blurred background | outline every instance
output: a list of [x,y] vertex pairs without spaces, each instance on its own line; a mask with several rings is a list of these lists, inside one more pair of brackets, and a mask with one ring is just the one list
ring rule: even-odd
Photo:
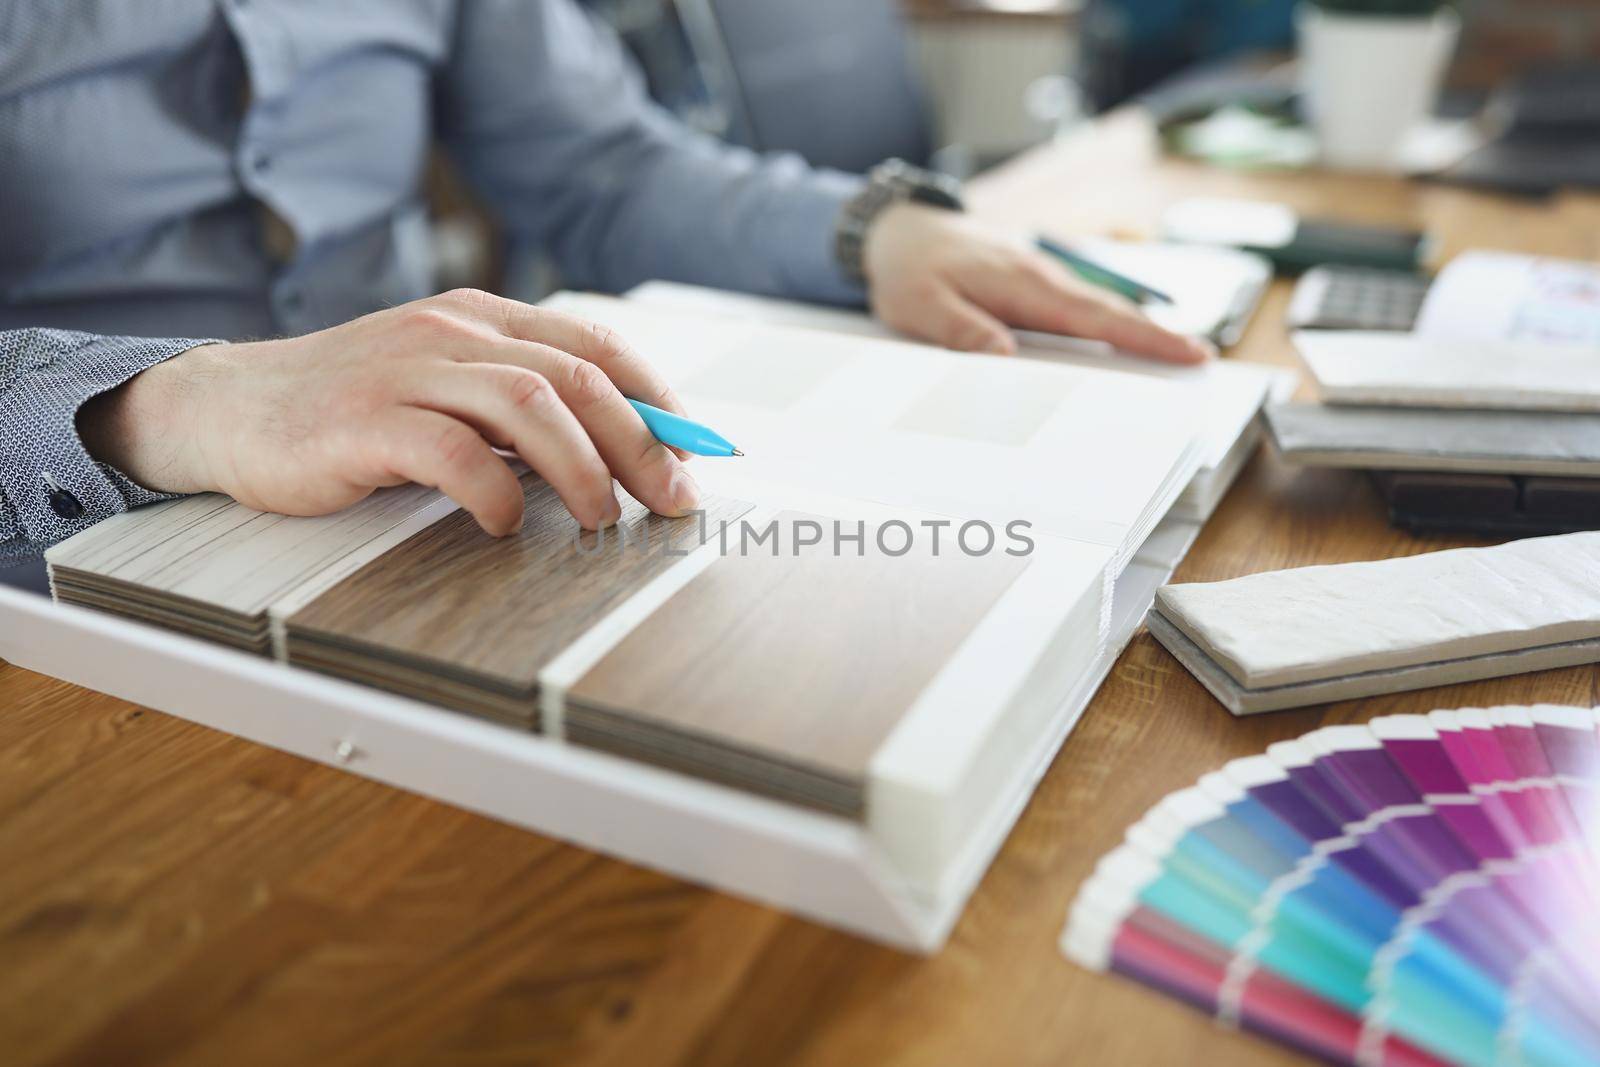
[[[859,172],[892,155],[966,178],[1050,138],[1064,135],[1085,118],[1132,100],[1147,105],[1171,134],[1169,147],[1195,146],[1228,165],[1294,165],[1296,141],[1260,141],[1294,123],[1295,0],[583,0],[627,44],[656,100],[713,136],[757,149],[794,151],[815,164]],[[1458,0],[1461,29],[1438,110],[1446,117],[1557,115],[1559,130],[1539,130],[1540,152],[1559,155],[1565,184],[1600,184],[1600,0]],[[500,247],[490,225],[441,162],[434,177],[441,284],[485,286],[534,300],[559,283],[532,250]],[[1220,132],[1215,125],[1197,127],[1207,138],[1183,136],[1220,111],[1229,119]],[[1527,165],[1509,169],[1527,185]],[[1567,147],[1588,146],[1580,161]]]

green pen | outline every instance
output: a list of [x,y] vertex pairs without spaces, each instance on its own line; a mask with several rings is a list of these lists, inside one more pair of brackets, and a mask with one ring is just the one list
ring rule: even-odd
[[1088,282],[1117,293],[1137,303],[1156,302],[1170,305],[1175,301],[1167,294],[1095,263],[1048,237],[1040,235],[1036,239],[1036,244],[1039,249],[1056,258]]

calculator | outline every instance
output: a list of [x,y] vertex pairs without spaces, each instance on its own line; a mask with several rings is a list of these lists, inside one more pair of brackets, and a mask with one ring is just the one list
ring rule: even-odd
[[1296,285],[1288,312],[1289,326],[1301,329],[1319,329],[1409,331],[1413,328],[1430,283],[1428,276],[1410,272],[1321,265],[1306,272]]

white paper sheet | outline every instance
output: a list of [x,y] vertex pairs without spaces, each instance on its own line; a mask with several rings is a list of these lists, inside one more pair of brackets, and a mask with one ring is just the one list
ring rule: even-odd
[[[1119,569],[1192,478],[1204,454],[1192,394],[1171,384],[1136,375],[1049,362],[964,355],[904,342],[656,310],[640,303],[590,295],[561,294],[546,303],[612,325],[668,376],[698,418],[735,442],[747,455],[735,461],[698,461],[693,470],[706,488],[735,495],[754,492],[762,484],[820,492],[1003,525],[1019,518],[1047,533],[1112,548]],[[747,364],[734,382],[719,377],[716,370],[735,358]],[[823,373],[796,375],[786,368],[816,360],[827,364]],[[975,400],[952,418],[951,399],[959,394]],[[1008,403],[1007,398],[1050,398],[1050,404]]]
[[1327,403],[1592,412],[1600,410],[1600,264],[1493,252],[1465,252],[1452,261],[1430,287],[1413,332],[1300,331],[1294,340]]
[[1451,261],[1431,285],[1414,330],[1417,336],[1433,340],[1506,341],[1534,344],[1587,345],[1600,347],[1600,264],[1495,252],[1466,252]]
[[[1266,401],[1287,398],[1299,380],[1293,370],[1231,360],[1220,360],[1198,367],[1162,363],[1122,354],[1106,344],[1024,331],[1018,355],[1034,359],[1160,379],[1182,385],[1201,421],[1204,440],[1201,467],[1177,506],[1188,518],[1204,520],[1237,470],[1220,471]],[[805,328],[870,338],[893,339],[897,336],[876,320],[860,312],[667,282],[648,282],[627,293],[627,302],[680,315]]]

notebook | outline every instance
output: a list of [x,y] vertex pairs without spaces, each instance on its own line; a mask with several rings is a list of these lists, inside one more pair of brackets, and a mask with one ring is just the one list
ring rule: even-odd
[[1148,304],[1142,309],[1154,322],[1175,332],[1206,338],[1225,348],[1237,343],[1271,281],[1272,266],[1264,257],[1234,249],[1160,242],[1123,241],[1107,238],[1082,237],[1066,242],[1070,248],[1095,262],[1172,297],[1172,304]]
[[[1267,401],[1288,399],[1299,379],[1292,370],[1223,359],[1202,368],[1173,366],[1119,354],[1102,344],[1024,331],[1019,354],[1028,358],[1154,378],[1178,385],[1189,393],[1205,440],[1200,465],[1172,509],[1173,516],[1203,522],[1211,514],[1253,452],[1261,434],[1257,415]],[[872,338],[892,338],[892,332],[865,313],[666,282],[647,282],[628,293],[628,302],[677,314],[809,328]]]
[[1475,251],[1456,258],[1438,275],[1421,307],[1415,330],[1406,335],[1380,331],[1298,331],[1295,344],[1327,403],[1594,412],[1600,409],[1600,266],[1583,262]]
[[1235,714],[1299,706],[1600,660],[1600,533],[1588,532],[1518,541],[1490,548],[1457,549],[1401,558],[1273,571],[1220,582],[1170,585],[1159,590],[1147,622],[1150,632]]

